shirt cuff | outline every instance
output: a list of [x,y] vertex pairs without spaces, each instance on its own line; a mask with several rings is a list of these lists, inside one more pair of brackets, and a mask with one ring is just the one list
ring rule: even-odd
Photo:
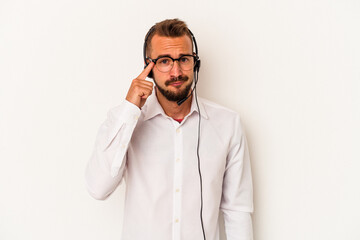
[[134,104],[126,100],[124,100],[124,102],[118,107],[122,108],[121,114],[124,116],[124,122],[126,123],[130,123],[137,122],[137,121],[141,114],[141,110]]

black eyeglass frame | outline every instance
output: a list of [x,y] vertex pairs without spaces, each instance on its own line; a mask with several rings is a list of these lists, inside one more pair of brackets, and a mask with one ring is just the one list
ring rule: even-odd
[[[194,60],[193,67],[195,67],[197,60],[198,62],[199,57],[196,55],[185,54],[185,55],[180,56],[182,57],[176,58],[176,59],[169,56],[161,56],[155,59],[150,59],[152,58],[148,57],[145,59],[152,61],[150,62],[154,62],[155,66],[156,66],[157,61],[162,58],[170,58],[172,61],[172,66],[169,71],[166,72],[172,71],[170,70],[173,68],[175,60],[176,61],[180,62],[179,63],[180,68],[183,70],[185,69],[183,69],[181,68],[180,59],[184,57],[193,57]],[[158,69],[161,73],[163,71],[161,71]],[[186,71],[188,71],[188,70],[184,70]]]

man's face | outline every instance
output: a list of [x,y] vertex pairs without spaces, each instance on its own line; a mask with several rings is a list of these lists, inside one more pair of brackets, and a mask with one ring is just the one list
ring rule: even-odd
[[[188,95],[191,88],[192,83],[193,79],[193,69],[185,71],[180,68],[178,61],[175,61],[173,66],[170,71],[165,73],[158,70],[156,66],[153,69],[154,81],[160,93],[165,96],[167,100],[172,101],[178,101],[184,99]],[[161,56],[169,56],[175,59],[179,58],[183,55],[192,55],[192,43],[190,38],[186,35],[179,37],[172,38],[170,37],[165,37],[157,35],[154,35],[151,41],[151,49],[150,58],[155,59]]]

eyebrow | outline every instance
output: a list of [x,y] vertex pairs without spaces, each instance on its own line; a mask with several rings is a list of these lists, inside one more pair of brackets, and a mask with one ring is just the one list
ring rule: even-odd
[[160,55],[157,57],[155,59],[163,57],[172,57],[168,54],[163,54],[161,55]]
[[[168,54],[164,54],[160,55],[156,58],[154,59],[157,59],[163,57],[172,57]],[[187,55],[193,55],[191,54],[180,54],[179,57],[181,57]]]

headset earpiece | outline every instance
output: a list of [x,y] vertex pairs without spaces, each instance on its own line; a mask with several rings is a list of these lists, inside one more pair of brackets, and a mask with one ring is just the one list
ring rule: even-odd
[[[150,63],[149,61],[146,57],[145,62],[144,70]],[[151,70],[147,77],[152,78],[153,78],[153,71]]]
[[196,56],[195,61],[194,68],[194,72],[198,72],[200,68],[201,62],[198,56]]

